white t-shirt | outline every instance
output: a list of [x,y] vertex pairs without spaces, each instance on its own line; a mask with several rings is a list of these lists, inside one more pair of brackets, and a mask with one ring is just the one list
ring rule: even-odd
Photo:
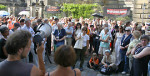
[[83,36],[82,34],[83,41],[83,45],[82,43],[83,47],[87,46],[87,40],[89,40],[89,36],[86,34]]

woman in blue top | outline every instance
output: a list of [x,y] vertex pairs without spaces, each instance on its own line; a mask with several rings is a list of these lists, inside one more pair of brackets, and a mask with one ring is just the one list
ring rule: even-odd
[[109,31],[108,27],[105,27],[104,29],[105,33],[103,33],[100,37],[100,42],[101,40],[100,45],[99,52],[98,52],[101,58],[104,54],[105,56],[105,50],[108,50],[109,48],[109,38],[110,38],[108,34],[106,33]]
[[58,25],[57,23],[58,29],[55,30],[53,35],[55,36],[55,40],[54,43],[56,46],[56,48],[60,46],[60,45],[64,45],[65,41],[64,40],[66,37],[66,33],[65,29],[62,28],[62,23],[58,23]]

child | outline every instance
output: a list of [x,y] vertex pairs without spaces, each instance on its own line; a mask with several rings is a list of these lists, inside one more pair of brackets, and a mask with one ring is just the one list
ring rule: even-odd
[[99,60],[96,53],[93,53],[93,54],[89,62],[88,63],[87,67],[88,67],[95,70],[98,69],[99,65]]

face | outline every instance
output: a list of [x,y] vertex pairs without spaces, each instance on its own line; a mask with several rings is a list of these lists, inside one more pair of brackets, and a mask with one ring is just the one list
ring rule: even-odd
[[24,22],[21,22],[20,25],[24,25]]
[[27,21],[26,24],[28,27],[31,25],[31,21]]
[[107,34],[108,30],[104,30],[105,32],[105,34]]
[[142,39],[141,42],[143,46],[146,46],[148,44],[148,40],[146,39]]
[[127,35],[131,34],[131,31],[129,30],[124,31],[126,32],[126,36]]
[[31,39],[29,39],[29,41],[27,45],[23,50],[22,55],[21,53],[21,58],[26,58],[31,48],[30,45],[31,47]]
[[86,31],[86,30],[82,30],[82,31],[85,35]]
[[105,55],[108,56],[110,55],[109,52],[105,52]]
[[77,25],[77,28],[80,28],[80,25]]
[[2,35],[7,36],[9,35],[9,30],[5,30],[5,33]]

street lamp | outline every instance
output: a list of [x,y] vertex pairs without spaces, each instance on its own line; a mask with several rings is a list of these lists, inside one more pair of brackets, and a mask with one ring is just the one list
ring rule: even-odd
[[142,22],[143,24],[144,12],[146,5],[147,4],[143,3],[143,9],[142,7],[143,11]]

